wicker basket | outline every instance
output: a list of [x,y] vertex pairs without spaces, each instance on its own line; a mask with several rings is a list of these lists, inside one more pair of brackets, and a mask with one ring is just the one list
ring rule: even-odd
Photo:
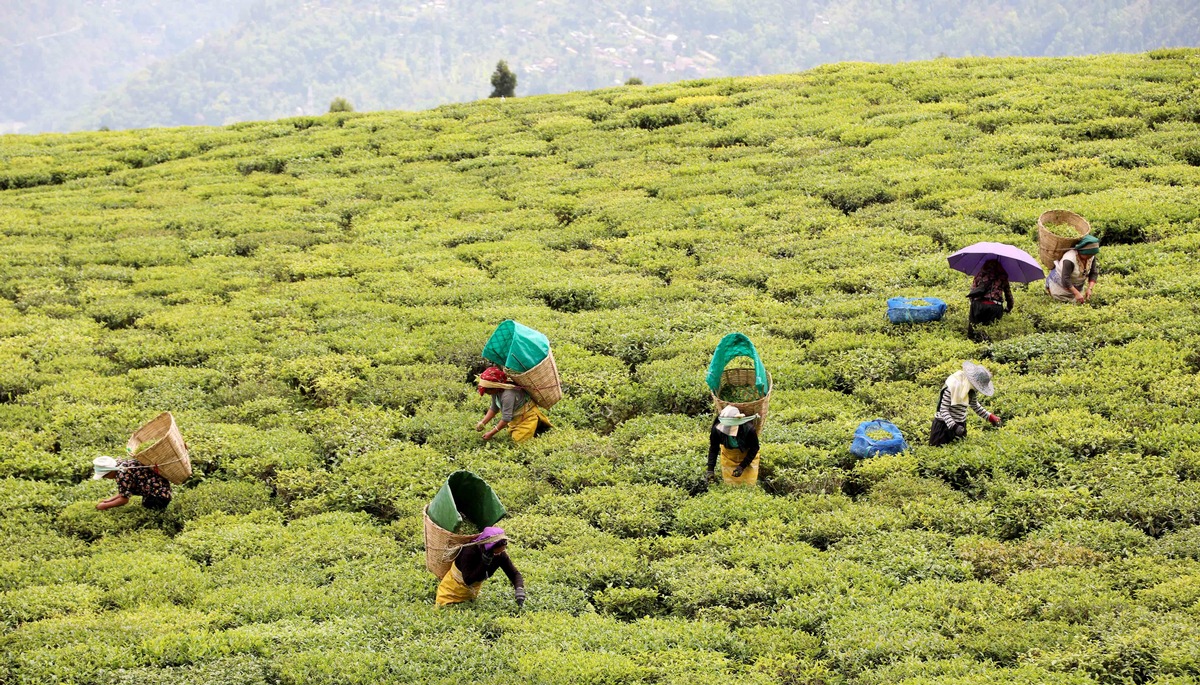
[[[1038,230],[1039,261],[1048,269],[1052,269],[1055,262],[1061,258],[1064,253],[1075,245],[1079,239],[1091,232],[1090,224],[1081,216],[1072,212],[1064,210],[1049,210],[1040,215],[1037,222]],[[1046,223],[1055,224],[1070,224],[1079,234],[1079,238],[1066,238],[1056,235],[1045,227]]]
[[462,545],[473,541],[476,536],[472,535],[461,535],[445,530],[431,520],[426,509],[424,513],[424,538],[426,554],[426,568],[440,579],[448,572],[453,562],[444,558],[447,551],[452,547]]
[[768,412],[769,403],[773,384],[768,372],[768,390],[765,395],[753,401],[739,403],[729,402],[719,399],[719,395],[726,387],[735,386],[755,386],[756,373],[754,368],[728,368],[721,374],[721,382],[717,393],[712,395],[715,410],[718,414],[726,407],[731,405],[736,407],[746,416],[758,413],[759,417],[755,422],[755,429],[760,435]]
[[562,398],[561,382],[552,351],[550,351],[545,359],[529,370],[523,373],[508,373],[511,380],[518,385],[525,389],[536,404],[547,410]]
[[[189,478],[192,472],[187,446],[183,439],[171,413],[164,412],[134,432],[127,443],[127,452],[141,463],[148,466],[155,466],[154,470],[174,484],[181,484]],[[137,448],[146,443],[152,443],[149,447],[139,452]]]

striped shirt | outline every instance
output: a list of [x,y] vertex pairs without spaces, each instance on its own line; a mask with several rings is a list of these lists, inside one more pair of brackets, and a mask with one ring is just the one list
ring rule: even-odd
[[968,406],[979,416],[986,420],[991,413],[977,401],[977,392],[973,389],[968,392],[968,405],[951,403],[951,395],[949,387],[944,385],[942,391],[937,412],[934,417],[941,420],[952,430],[957,424],[965,423]]

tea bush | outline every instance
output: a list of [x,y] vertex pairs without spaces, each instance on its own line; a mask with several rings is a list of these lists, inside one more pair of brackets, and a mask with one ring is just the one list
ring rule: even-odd
[[216,513],[236,515],[242,515],[261,509],[266,509],[272,506],[270,489],[258,482],[205,480],[197,486],[184,490],[173,497],[173,513],[185,522]]
[[[809,72],[449,105],[429,112],[342,114],[205,129],[0,137],[0,544],[0,683],[767,682],[820,683],[1188,683],[1200,676],[1196,584],[1200,573],[1200,342],[1193,263],[1200,233],[1194,96],[1196,49],[1074,59],[941,59],[922,63],[829,65]],[[965,335],[970,278],[946,267],[945,255],[981,240],[1035,250],[1037,215],[1054,207],[1080,212],[1103,240],[1098,287],[1087,306],[1051,302],[1038,282],[1014,285],[1015,309],[972,340]],[[511,553],[530,595],[521,613],[502,574],[486,582],[476,603],[447,610],[432,606],[437,582],[424,568],[422,508],[454,469],[479,472],[505,502]],[[504,434],[485,443],[472,428],[488,406],[473,385],[485,338],[507,317],[547,333],[565,389],[550,431],[519,448]],[[752,337],[773,380],[755,489],[702,481],[713,400],[703,379],[714,345],[732,329]],[[114,483],[88,480],[91,458],[117,453],[136,426],[170,409],[190,446],[194,472],[165,511],[93,508]],[[969,414],[966,440],[935,448],[926,441],[940,386],[968,358],[992,370],[997,394],[981,401],[1005,420],[996,430]],[[910,450],[857,461],[848,451],[855,426],[879,416],[901,427]],[[884,317],[890,295],[943,298],[950,306],[942,321],[899,327]]]

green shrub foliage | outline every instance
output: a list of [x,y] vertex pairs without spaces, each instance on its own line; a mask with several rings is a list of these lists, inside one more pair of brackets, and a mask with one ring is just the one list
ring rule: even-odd
[[[899,65],[838,64],[795,75],[698,81],[451,105],[421,113],[347,113],[215,128],[0,137],[0,628],[0,683],[31,683],[903,683],[1195,683],[1200,672],[1200,334],[1196,253],[1200,246],[1197,50],[1075,59],[947,59]],[[1096,296],[1086,307],[1049,302],[1040,283],[1014,286],[1016,310],[972,340],[965,335],[969,278],[945,267],[946,254],[976,241],[1005,241],[1035,253],[1036,216],[1054,207],[1085,215],[1104,244]],[[445,610],[432,607],[436,580],[424,570],[421,508],[456,468],[482,474],[506,502],[512,555],[530,595],[520,614],[501,575],[487,582],[476,604]],[[518,449],[504,433],[486,444],[472,428],[487,406],[472,384],[486,336],[507,317],[548,333],[566,389],[549,433]],[[751,336],[774,379],[758,489],[702,481],[713,402],[703,377],[713,347],[731,329]],[[129,432],[161,410],[171,410],[190,446],[195,473],[164,511],[93,508],[115,485],[87,479],[94,456],[121,453]],[[997,430],[970,416],[967,440],[935,449],[925,444],[939,386],[967,358],[995,372]],[[848,449],[856,425],[879,416],[897,424],[911,448],[857,462]],[[894,294],[948,301],[945,319],[925,325],[889,325],[884,302]]]

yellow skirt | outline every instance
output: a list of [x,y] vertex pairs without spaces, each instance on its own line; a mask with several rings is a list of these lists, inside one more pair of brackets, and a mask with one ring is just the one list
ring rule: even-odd
[[721,445],[720,450],[720,460],[723,480],[728,485],[746,485],[751,486],[756,485],[757,481],[760,461],[757,455],[739,477],[734,477],[733,472],[741,463],[745,456],[745,451],[741,449],[734,449]]
[[436,602],[437,606],[443,606],[475,600],[479,595],[482,584],[482,580],[467,586],[455,562],[440,582],[436,592]]
[[533,402],[529,400],[521,409],[519,413],[508,425],[512,439],[515,443],[520,444],[534,437],[540,424],[546,427],[553,427],[548,418],[542,410]]

